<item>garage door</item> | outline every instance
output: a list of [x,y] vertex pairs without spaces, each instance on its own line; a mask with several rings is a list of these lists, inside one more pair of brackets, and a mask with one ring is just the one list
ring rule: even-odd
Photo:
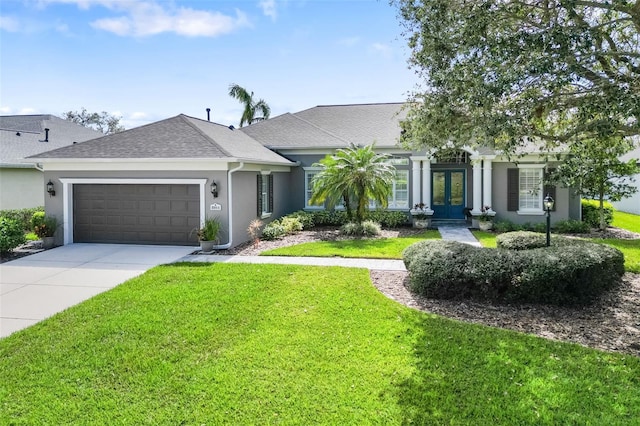
[[186,245],[197,245],[197,236],[194,230],[200,223],[200,213],[199,186],[183,184],[73,184],[74,242]]

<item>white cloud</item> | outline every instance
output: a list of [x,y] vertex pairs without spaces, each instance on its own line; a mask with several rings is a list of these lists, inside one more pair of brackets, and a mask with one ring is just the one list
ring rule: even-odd
[[16,18],[5,16],[0,16],[0,30],[2,30],[10,32],[17,32],[21,29],[18,21]]
[[385,57],[390,57],[392,53],[392,50],[390,46],[386,44],[380,43],[374,43],[370,46],[370,50],[375,53],[379,54]]
[[270,17],[274,22],[277,18],[277,9],[275,0],[260,0],[258,4],[258,7],[263,10],[262,11],[264,15]]
[[12,109],[12,108],[5,106],[0,106],[0,113],[4,115],[11,115],[13,110]]
[[236,8],[236,16],[222,14],[221,12],[194,9],[183,7],[171,7],[171,4],[162,4],[152,1],[111,0],[40,0],[41,6],[52,3],[75,4],[81,9],[88,9],[93,6],[100,6],[123,14],[120,16],[95,20],[90,24],[95,28],[113,33],[122,36],[133,36],[140,37],[151,36],[163,33],[174,33],[178,35],[190,37],[213,37],[229,33],[239,28],[250,26],[250,22],[245,14]]

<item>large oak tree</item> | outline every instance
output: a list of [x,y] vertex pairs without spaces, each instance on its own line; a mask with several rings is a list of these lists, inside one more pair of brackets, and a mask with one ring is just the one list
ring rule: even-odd
[[586,139],[605,139],[612,141],[640,133],[640,2],[628,0],[483,0],[390,0],[398,9],[412,53],[409,63],[424,79],[425,86],[413,92],[403,139],[414,146],[439,148],[447,141],[456,145],[486,145],[514,153],[524,142],[550,146]]

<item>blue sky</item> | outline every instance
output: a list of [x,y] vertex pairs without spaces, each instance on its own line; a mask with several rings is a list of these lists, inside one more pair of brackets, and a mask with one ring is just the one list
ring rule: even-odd
[[419,80],[407,66],[409,51],[394,9],[386,0],[317,0],[313,1],[277,0],[214,1],[142,0],[3,0],[0,4],[0,114],[52,113],[59,116],[64,112],[85,107],[90,111],[104,111],[122,116],[124,125],[128,128],[184,113],[196,117],[206,118],[205,108],[210,107],[212,121],[236,126],[241,114],[241,104],[228,96],[228,85],[235,82],[253,92],[271,106],[273,116],[305,109],[316,105],[403,101]]

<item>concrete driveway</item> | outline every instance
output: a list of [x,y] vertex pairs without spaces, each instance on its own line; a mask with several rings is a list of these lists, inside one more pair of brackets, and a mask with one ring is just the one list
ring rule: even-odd
[[12,261],[0,264],[0,338],[34,324],[56,313],[114,287],[129,279],[139,275],[156,265],[174,262],[194,251],[197,247],[173,246],[152,246],[109,244],[71,244],[35,254]]

